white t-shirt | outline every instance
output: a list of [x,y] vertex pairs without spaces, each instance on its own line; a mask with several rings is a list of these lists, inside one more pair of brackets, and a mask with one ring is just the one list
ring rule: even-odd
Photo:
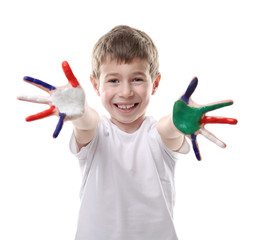
[[130,134],[122,131],[105,117],[101,117],[98,129],[92,141],[78,152],[78,148],[73,134],[70,143],[70,148],[79,160],[82,177],[82,182],[80,194],[81,203],[77,231],[75,240],[176,240],[177,238],[173,222],[173,208],[175,195],[174,182],[174,171],[176,160],[176,153],[171,151],[164,145],[156,128],[157,122],[151,117],[146,118],[139,129],[135,132]]

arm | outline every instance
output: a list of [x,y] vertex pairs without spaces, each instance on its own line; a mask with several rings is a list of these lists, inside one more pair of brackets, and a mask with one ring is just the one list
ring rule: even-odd
[[157,130],[161,137],[165,145],[170,149],[174,151],[178,151],[181,147],[184,141],[185,137],[175,126],[172,119],[172,114],[162,118],[158,121],[157,128]]
[[79,150],[80,149],[84,146],[86,146],[92,139],[93,138],[98,126],[99,120],[99,116],[97,112],[93,109],[86,105],[85,108],[85,113],[80,118],[73,120],[72,121],[74,128],[74,133]]

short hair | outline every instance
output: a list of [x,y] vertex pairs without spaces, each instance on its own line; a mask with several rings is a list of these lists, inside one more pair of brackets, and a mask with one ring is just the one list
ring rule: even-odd
[[125,25],[121,25],[117,26],[107,33],[101,37],[95,45],[93,49],[92,56],[92,74],[95,79],[99,79],[100,75],[100,66],[107,60],[115,60],[119,63],[130,63],[134,58],[138,58],[143,60],[147,60],[150,67],[150,74],[153,81],[159,73],[159,67],[158,52],[156,47],[151,38],[145,33],[141,31],[130,27]]

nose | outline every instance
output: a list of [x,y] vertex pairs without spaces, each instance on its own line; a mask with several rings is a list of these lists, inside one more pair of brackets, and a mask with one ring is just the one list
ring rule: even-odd
[[131,85],[131,83],[122,83],[119,90],[119,96],[121,97],[128,98],[133,96],[134,94],[133,89]]

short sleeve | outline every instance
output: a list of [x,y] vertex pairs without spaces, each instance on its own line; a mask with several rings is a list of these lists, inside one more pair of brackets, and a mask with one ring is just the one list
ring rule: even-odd
[[74,132],[73,132],[71,137],[70,140],[69,145],[71,153],[75,155],[80,161],[84,156],[85,155],[86,155],[87,150],[89,146],[88,144],[86,147],[83,147],[79,150],[75,137]]
[[83,147],[79,150],[79,148],[76,141],[75,136],[73,131],[71,138],[70,139],[69,146],[71,153],[75,155],[78,159],[79,161],[83,161],[87,159],[87,156],[92,148],[94,149],[96,146],[97,141],[98,137],[99,128],[101,128],[100,125],[99,126],[93,138],[89,144],[88,145]]

